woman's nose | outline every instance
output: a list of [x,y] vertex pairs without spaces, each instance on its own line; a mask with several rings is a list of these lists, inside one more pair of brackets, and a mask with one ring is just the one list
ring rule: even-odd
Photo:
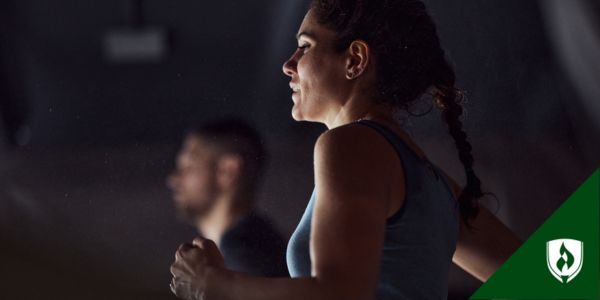
[[295,55],[294,55],[288,59],[283,65],[282,69],[284,74],[291,77],[296,73],[296,64]]

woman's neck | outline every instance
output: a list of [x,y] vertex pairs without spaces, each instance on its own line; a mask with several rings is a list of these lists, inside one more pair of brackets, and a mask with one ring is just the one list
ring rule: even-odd
[[393,122],[393,112],[389,105],[380,103],[376,103],[371,99],[359,99],[353,98],[348,101],[335,112],[331,114],[324,122],[329,129],[331,129],[351,123],[361,119],[378,120]]

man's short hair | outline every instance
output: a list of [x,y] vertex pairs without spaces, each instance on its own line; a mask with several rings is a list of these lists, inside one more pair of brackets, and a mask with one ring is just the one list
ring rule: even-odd
[[234,118],[227,118],[205,123],[189,131],[190,135],[200,138],[216,150],[217,156],[227,154],[233,154],[238,155],[242,158],[243,162],[242,172],[240,182],[245,190],[249,192],[254,192],[258,186],[263,174],[267,158],[267,153],[264,146],[264,142],[257,130],[242,119]]

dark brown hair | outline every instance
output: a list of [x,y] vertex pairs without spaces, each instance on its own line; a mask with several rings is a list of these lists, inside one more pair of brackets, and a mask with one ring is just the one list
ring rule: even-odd
[[243,161],[242,175],[240,181],[245,192],[255,192],[263,175],[268,154],[263,144],[264,142],[259,132],[245,121],[235,118],[226,118],[202,124],[188,131],[190,135],[201,138],[205,142],[215,148],[217,155],[230,154],[235,154],[240,156]]
[[482,197],[481,184],[473,169],[472,148],[462,127],[461,117],[463,110],[461,103],[463,95],[455,86],[456,77],[453,69],[445,57],[445,53],[441,46],[436,27],[423,2],[419,0],[312,0],[311,10],[319,24],[335,31],[337,39],[335,46],[337,51],[345,51],[354,40],[363,40],[368,44],[375,59],[377,83],[377,98],[394,108],[408,110],[431,87],[435,87],[434,101],[442,111],[442,116],[457,147],[460,161],[463,163],[467,182],[459,197],[459,205],[462,218],[468,226],[470,218],[474,218],[478,212],[478,199]]

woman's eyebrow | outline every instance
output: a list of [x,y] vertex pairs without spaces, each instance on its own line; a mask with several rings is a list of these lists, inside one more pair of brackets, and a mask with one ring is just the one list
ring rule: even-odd
[[301,32],[296,35],[296,39],[300,39],[301,36],[305,36],[309,38],[314,40],[315,38],[313,37],[315,36],[310,33],[305,31]]

